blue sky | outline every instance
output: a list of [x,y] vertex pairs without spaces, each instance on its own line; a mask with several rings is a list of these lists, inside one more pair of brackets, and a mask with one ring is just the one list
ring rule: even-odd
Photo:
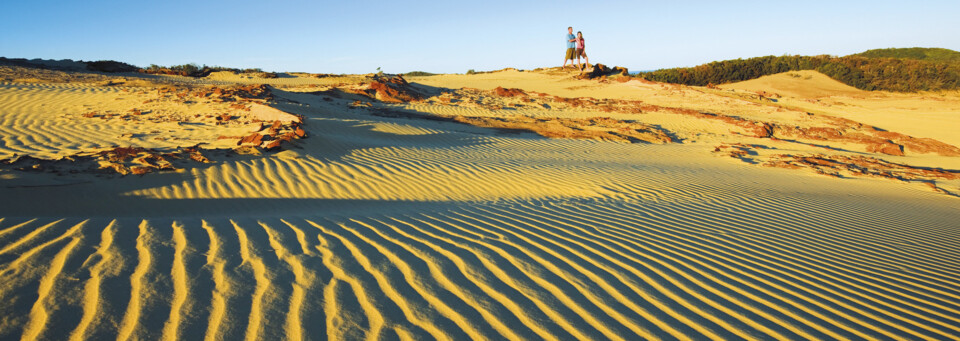
[[788,54],[814,55],[819,54],[844,55],[875,48],[898,47],[941,47],[960,51],[960,1],[813,1],[782,3],[767,1],[482,1],[465,2],[443,1],[118,1],[92,0],[85,1],[3,0],[0,21],[0,57],[122,61],[140,66],[192,63],[244,68],[259,67],[265,70],[340,73],[368,73],[379,67],[389,73],[419,70],[449,73],[515,67],[525,69],[562,64],[563,40],[567,25],[583,32],[591,61],[641,70],[695,65],[717,60]]

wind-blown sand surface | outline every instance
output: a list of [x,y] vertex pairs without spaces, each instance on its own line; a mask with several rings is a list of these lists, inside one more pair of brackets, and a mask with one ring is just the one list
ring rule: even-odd
[[[581,339],[958,339],[960,329],[960,179],[953,177],[960,164],[947,147],[921,153],[910,138],[930,138],[955,147],[960,97],[954,93],[910,95],[817,89],[813,95],[796,89],[804,78],[784,75],[759,89],[746,82],[723,90],[630,82],[574,80],[562,73],[505,71],[486,74],[412,77],[407,88],[424,98],[411,102],[382,102],[349,89],[370,81],[362,76],[246,79],[226,74],[193,81],[169,76],[153,87],[77,83],[0,82],[0,159],[8,159],[0,175],[0,339],[48,340],[111,339],[451,339]],[[201,151],[211,162],[176,162],[176,170],[121,176],[109,170],[78,167],[81,154],[129,146],[166,151],[207,142]],[[868,176],[848,169],[761,167],[798,155],[839,161],[843,157],[870,157],[913,167],[915,175]],[[307,137],[284,142],[278,152],[236,147],[239,137],[267,130],[256,120],[264,113],[293,122],[302,114]],[[178,97],[156,91],[161,87],[231,83],[272,83],[272,98],[221,102],[211,95]],[[911,137],[893,136],[905,155],[870,152],[867,141],[792,135],[788,127],[818,127],[844,123],[844,137],[899,132]],[[469,116],[478,125],[541,119],[539,135],[558,134],[583,118],[604,117],[617,122],[570,128],[573,134],[594,134],[596,139],[547,138],[515,129],[492,129],[455,122]],[[652,134],[626,138],[634,129],[666,132],[669,141],[641,142]],[[34,161],[20,171],[14,155],[65,161]],[[497,86],[524,89],[525,96],[496,95]],[[771,137],[754,134],[761,122],[775,125]],[[875,131],[835,120],[840,117],[877,126]],[[225,122],[212,119],[225,112],[233,116]],[[144,113],[120,118],[133,107]]]

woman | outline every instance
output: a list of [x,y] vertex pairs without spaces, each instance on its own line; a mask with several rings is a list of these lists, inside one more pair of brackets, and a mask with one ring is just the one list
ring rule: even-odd
[[[577,64],[582,72],[585,68],[585,67],[590,65],[589,63],[589,59],[585,52],[585,43],[581,32],[578,30],[576,41],[575,40],[576,48],[575,54],[577,57]],[[587,65],[581,64],[580,60],[581,56],[585,59]]]

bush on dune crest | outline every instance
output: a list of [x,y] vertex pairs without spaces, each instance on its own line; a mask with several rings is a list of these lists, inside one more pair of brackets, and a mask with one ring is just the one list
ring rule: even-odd
[[194,63],[178,65],[168,67],[151,64],[148,68],[140,69],[140,73],[155,74],[176,75],[194,77],[205,77],[209,75],[213,72],[224,71],[228,71],[246,74],[252,74],[260,78],[277,78],[276,73],[263,71],[259,68],[254,68],[242,69],[203,65],[202,67]]
[[913,48],[898,48],[876,49],[866,51],[854,55],[869,58],[887,58],[910,59],[937,61],[957,62],[960,61],[960,52],[942,48],[922,48],[917,47]]
[[432,73],[423,71],[412,71],[404,74],[402,75],[412,77],[423,76],[432,76],[437,75],[436,73]]
[[166,74],[170,75],[193,76],[199,77],[201,69],[197,64],[189,64],[178,65],[167,67],[152,64],[147,68],[140,71],[149,74]]
[[88,70],[94,71],[105,72],[136,72],[139,68],[133,65],[126,63],[110,60],[102,60],[98,61],[86,62]]
[[637,77],[653,81],[702,86],[735,82],[753,79],[768,75],[791,71],[815,70],[846,84],[865,90],[882,90],[908,92],[926,90],[945,90],[960,89],[960,62],[897,58],[870,58],[857,55],[838,57],[822,56],[770,56],[714,62],[688,68],[664,69],[638,74]]

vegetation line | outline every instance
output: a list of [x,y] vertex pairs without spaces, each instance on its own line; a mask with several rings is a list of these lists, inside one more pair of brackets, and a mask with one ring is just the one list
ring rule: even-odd
[[953,53],[951,54],[940,51],[945,49],[915,49],[904,49],[871,50],[860,54],[838,57],[822,55],[818,56],[770,56],[712,62],[694,67],[665,69],[648,72],[638,73],[636,77],[661,82],[700,86],[704,86],[749,80],[768,75],[791,71],[815,70],[841,82],[863,90],[880,90],[904,92],[911,92],[929,90],[949,90],[960,89],[960,52],[945,50]]

